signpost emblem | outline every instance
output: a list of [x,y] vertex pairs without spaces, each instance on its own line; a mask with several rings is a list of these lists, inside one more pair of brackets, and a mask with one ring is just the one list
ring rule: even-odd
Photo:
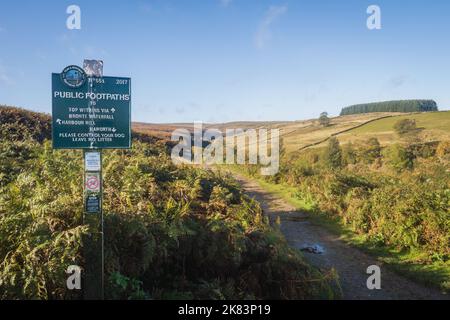
[[61,74],[61,78],[66,85],[72,88],[77,88],[82,87],[86,80],[86,75],[83,69],[77,66],[73,65],[66,67]]

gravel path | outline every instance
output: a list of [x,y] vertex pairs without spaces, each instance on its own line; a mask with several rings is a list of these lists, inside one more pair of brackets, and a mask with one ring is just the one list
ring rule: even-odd
[[[258,183],[239,175],[235,175],[236,179],[241,183],[248,195],[260,202],[265,214],[269,216],[272,223],[279,216],[281,221],[281,230],[290,245],[301,250],[305,245],[316,244],[323,248],[324,252],[320,254],[307,252],[302,253],[312,265],[324,270],[336,269],[339,275],[341,285],[345,299],[390,299],[450,299],[449,295],[443,295],[437,290],[425,287],[390,271],[374,258],[344,243],[339,237],[328,232],[308,219],[308,214],[299,211],[282,199],[269,193],[260,187]],[[378,265],[381,269],[381,290],[368,290],[366,283],[369,276],[366,272],[369,265]]]

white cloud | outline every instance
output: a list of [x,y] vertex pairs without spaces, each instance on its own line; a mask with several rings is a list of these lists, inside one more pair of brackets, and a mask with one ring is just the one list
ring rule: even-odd
[[284,14],[287,12],[287,5],[283,6],[271,6],[266,13],[260,25],[255,37],[255,43],[256,47],[262,49],[271,38],[271,25]]
[[223,7],[227,7],[231,4],[233,0],[220,0],[220,2]]

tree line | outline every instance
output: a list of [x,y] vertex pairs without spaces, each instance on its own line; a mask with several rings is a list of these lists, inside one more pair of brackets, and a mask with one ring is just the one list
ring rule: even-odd
[[396,101],[390,101],[371,103],[362,104],[354,105],[343,108],[340,115],[347,115],[364,113],[379,112],[423,112],[438,111],[437,103],[433,100],[400,100]]

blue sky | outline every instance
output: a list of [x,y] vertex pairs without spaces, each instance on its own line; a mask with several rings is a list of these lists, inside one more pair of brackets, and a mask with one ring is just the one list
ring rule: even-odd
[[[450,107],[450,1],[436,1],[294,0],[221,0],[53,1],[0,1],[0,104],[14,105],[49,113],[51,109],[51,74],[71,64],[81,65],[84,58],[104,59],[106,75],[132,77],[133,121],[150,122],[186,122],[190,121],[221,122],[237,120],[296,120],[316,117],[324,110],[335,116],[343,107],[351,104],[394,99],[425,98],[435,99],[442,110]],[[82,15],[81,30],[67,30],[66,25],[66,8],[72,4],[80,5]],[[367,7],[372,4],[380,5],[382,17],[382,30],[367,30]]]

